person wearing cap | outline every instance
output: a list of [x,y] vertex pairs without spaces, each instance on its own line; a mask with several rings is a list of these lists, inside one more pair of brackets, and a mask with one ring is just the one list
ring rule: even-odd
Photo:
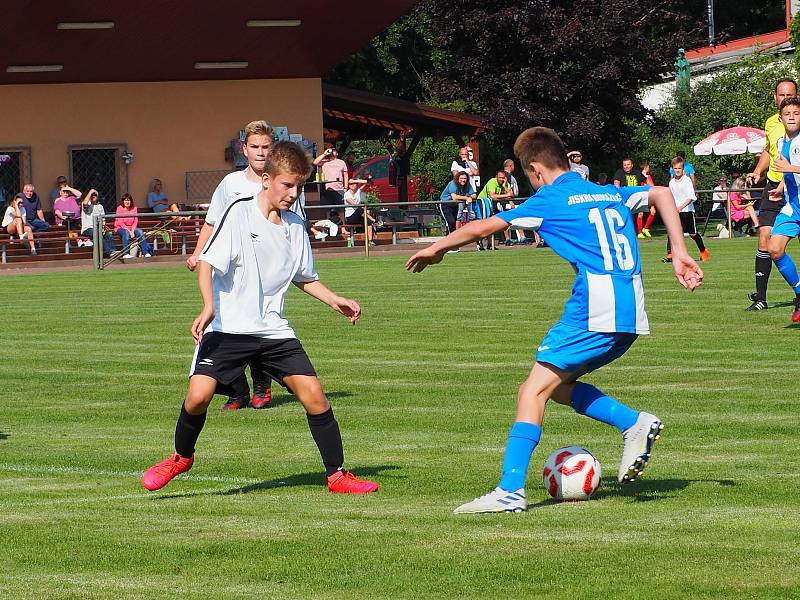
[[589,177],[589,170],[588,166],[582,163],[582,153],[578,150],[573,150],[568,152],[567,156],[570,162],[571,171],[578,172],[584,180],[588,181]]
[[[363,226],[364,222],[364,209],[361,205],[363,201],[362,190],[369,180],[363,179],[348,179],[348,188],[344,195],[343,200],[345,207],[345,225],[353,228],[353,233],[358,226]],[[374,224],[376,221],[375,217],[367,210],[367,235],[369,246],[375,246],[374,237]]]

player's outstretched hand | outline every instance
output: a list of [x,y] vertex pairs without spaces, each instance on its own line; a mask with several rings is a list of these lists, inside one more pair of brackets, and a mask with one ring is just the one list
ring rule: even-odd
[[687,255],[682,257],[673,255],[673,262],[672,262],[676,277],[683,287],[692,291],[702,285],[704,275],[701,269],[693,259]]
[[444,255],[444,252],[433,251],[431,246],[414,254],[405,264],[405,268],[415,273],[423,271],[427,266],[440,263]]
[[348,318],[351,324],[355,325],[361,314],[361,307],[356,301],[341,297],[337,297],[332,304],[332,308],[343,315]]
[[190,271],[194,271],[197,265],[198,261],[198,257],[192,255],[187,258],[186,262],[186,266]]
[[191,328],[192,335],[196,343],[199,343],[207,326],[213,321],[215,315],[214,314],[213,308],[209,309],[204,308],[194,321]]

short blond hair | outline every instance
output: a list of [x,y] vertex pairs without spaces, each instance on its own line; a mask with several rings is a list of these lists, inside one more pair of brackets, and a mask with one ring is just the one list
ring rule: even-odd
[[272,136],[274,132],[273,128],[264,120],[255,120],[247,124],[244,129],[245,136],[244,140],[246,143],[250,136],[255,135],[265,135]]
[[309,155],[296,143],[287,141],[281,141],[271,146],[266,159],[264,171],[272,177],[282,174],[288,174],[297,176],[299,178],[305,179],[309,176],[312,166],[312,161]]

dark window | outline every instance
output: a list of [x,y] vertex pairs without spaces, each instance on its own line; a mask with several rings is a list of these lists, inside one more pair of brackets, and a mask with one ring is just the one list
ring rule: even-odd
[[21,164],[21,152],[7,152],[0,150],[0,206],[5,206],[9,200],[22,190],[23,183],[21,177],[22,173]]
[[386,179],[389,175],[389,160],[388,159],[382,159],[367,165],[362,168],[359,172],[353,176],[357,178],[365,178],[370,175],[375,179]]
[[100,201],[108,213],[113,211],[122,192],[119,180],[120,167],[119,160],[120,148],[71,148],[70,153],[71,175],[70,185],[85,193],[88,190],[93,188],[98,190]]

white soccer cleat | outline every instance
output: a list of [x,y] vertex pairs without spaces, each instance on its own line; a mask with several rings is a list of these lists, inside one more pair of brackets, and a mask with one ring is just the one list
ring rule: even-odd
[[493,491],[470,502],[462,505],[454,510],[454,514],[473,514],[507,512],[519,512],[527,510],[527,502],[524,487],[514,492],[509,492],[498,487],[493,490]]
[[623,483],[629,483],[635,481],[648,464],[655,441],[659,439],[663,424],[656,416],[645,412],[641,412],[635,424],[623,432],[623,452],[618,474],[618,482]]

